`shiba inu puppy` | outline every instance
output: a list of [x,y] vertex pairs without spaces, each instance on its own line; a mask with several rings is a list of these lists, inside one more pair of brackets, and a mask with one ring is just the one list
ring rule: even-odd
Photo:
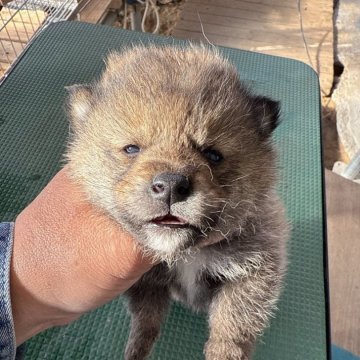
[[122,53],[113,53],[108,57],[105,70],[100,79],[90,85],[76,85],[69,89],[68,111],[71,122],[71,134],[67,154],[72,175],[83,187],[90,201],[104,211],[135,237],[144,250],[160,261],[126,293],[132,318],[131,331],[125,353],[125,360],[141,360],[146,358],[159,334],[159,329],[172,297],[195,310],[208,312],[210,335],[204,350],[206,360],[244,360],[250,358],[256,338],[266,326],[278,298],[286,265],[286,244],[288,229],[281,204],[274,190],[277,176],[276,157],[270,137],[279,120],[279,104],[269,98],[252,94],[240,81],[236,69],[215,50],[193,46],[187,48],[150,46],[133,48]]

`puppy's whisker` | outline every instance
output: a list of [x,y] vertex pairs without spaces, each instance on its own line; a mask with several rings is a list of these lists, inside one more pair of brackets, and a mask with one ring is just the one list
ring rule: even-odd
[[207,164],[203,163],[202,163],[197,166],[201,167],[199,166],[204,166],[208,168],[211,176],[211,182],[213,182],[214,178],[211,167]]
[[244,179],[250,176],[252,174],[248,174],[244,175],[232,180],[231,182],[235,182],[240,180],[243,179]]
[[209,217],[204,214],[203,213],[203,217],[204,217],[210,220],[211,221],[213,221],[213,219]]
[[231,187],[234,185],[226,184],[224,184],[222,185],[219,186],[223,188],[226,187]]
[[210,204],[205,202],[203,204],[208,207],[215,207],[216,209],[217,205],[213,204]]

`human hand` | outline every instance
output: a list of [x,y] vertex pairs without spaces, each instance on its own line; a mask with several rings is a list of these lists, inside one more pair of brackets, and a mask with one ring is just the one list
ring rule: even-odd
[[58,173],[31,204],[22,211],[15,221],[14,245],[10,273],[10,281],[12,305],[17,345],[46,328],[69,323],[88,311],[100,306],[127,290],[153,265],[151,259],[145,257],[136,243],[119,225],[88,203],[77,185],[71,181],[65,168]]

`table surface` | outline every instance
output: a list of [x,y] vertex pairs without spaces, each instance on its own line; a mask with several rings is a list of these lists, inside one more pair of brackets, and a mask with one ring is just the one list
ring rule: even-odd
[[[241,79],[257,92],[281,101],[282,111],[282,122],[275,132],[275,141],[279,152],[281,176],[279,192],[286,206],[287,214],[292,226],[292,236],[289,245],[289,266],[284,290],[278,305],[279,309],[258,345],[254,358],[268,360],[320,360],[328,358],[327,298],[326,294],[324,246],[323,178],[321,159],[320,128],[320,101],[317,75],[306,65],[298,61],[221,47],[220,51],[238,68]],[[187,42],[175,39],[74,22],[63,22],[51,25],[41,33],[0,88],[0,220],[10,221],[38,194],[60,167],[68,133],[68,124],[64,111],[65,85],[89,82],[99,75],[104,66],[103,60],[111,49],[122,49],[137,43],[174,44],[186,46]],[[121,359],[129,329],[129,317],[126,312],[124,299],[120,297],[109,304],[85,316],[70,326],[50,330],[39,335],[27,343],[26,359]],[[174,303],[162,329],[162,334],[150,358],[167,360],[202,359],[202,348],[208,333],[205,316],[192,313],[180,305]]]

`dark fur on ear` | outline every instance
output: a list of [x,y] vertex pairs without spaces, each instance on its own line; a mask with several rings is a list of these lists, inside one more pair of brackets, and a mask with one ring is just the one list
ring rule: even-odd
[[259,134],[261,139],[265,140],[270,137],[272,133],[278,125],[280,121],[280,103],[271,99],[267,97],[260,96],[256,96],[253,100],[254,111],[255,113],[257,130]]
[[93,90],[92,85],[73,85],[65,88],[68,93],[67,105],[66,105],[70,120],[71,126],[75,132],[80,129],[82,125],[86,120],[89,112],[92,106]]

